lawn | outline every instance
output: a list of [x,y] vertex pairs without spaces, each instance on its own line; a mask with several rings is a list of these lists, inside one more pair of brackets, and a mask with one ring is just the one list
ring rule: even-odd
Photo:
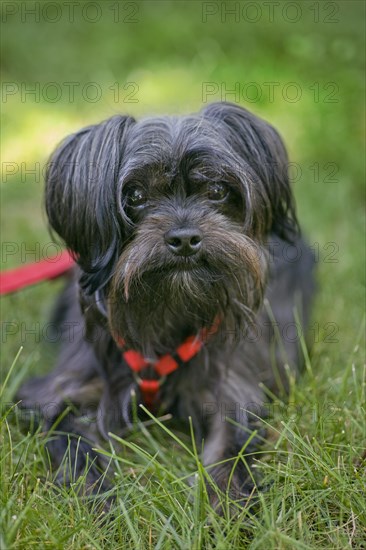
[[[82,479],[69,490],[52,486],[44,444],[45,434],[23,432],[12,406],[13,394],[23,378],[48,371],[56,352],[44,339],[53,302],[63,281],[47,282],[1,299],[2,326],[1,359],[1,465],[0,548],[100,549],[245,548],[262,550],[366,548],[366,449],[364,307],[365,300],[364,209],[364,96],[365,4],[361,2],[180,2],[166,1],[126,2],[76,2],[74,6],[61,2],[2,2],[3,29],[1,218],[2,222],[2,270],[49,255],[54,250],[42,208],[43,166],[52,149],[66,134],[119,112],[138,117],[154,113],[191,113],[209,101],[234,100],[274,124],[288,146],[299,219],[317,258],[318,293],[311,326],[315,339],[302,379],[291,384],[290,396],[275,397],[268,420],[269,440],[263,444],[262,458],[256,465],[264,487],[235,518],[217,516],[208,505],[203,482],[205,474],[189,431],[179,426],[173,431],[169,419],[153,420],[121,443],[114,438],[106,452],[116,464],[115,505],[107,512],[102,510],[103,495],[91,501],[82,497]],[[189,488],[187,478],[195,473],[198,484]]]

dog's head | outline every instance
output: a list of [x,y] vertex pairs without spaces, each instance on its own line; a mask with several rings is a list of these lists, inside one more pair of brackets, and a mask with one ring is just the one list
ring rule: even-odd
[[150,118],[137,122],[129,116],[116,116],[100,124],[86,128],[66,139],[51,157],[47,173],[46,208],[51,226],[75,254],[82,271],[81,286],[85,293],[104,300],[111,330],[146,353],[163,350],[173,344],[175,333],[180,340],[184,332],[190,333],[203,325],[209,326],[217,315],[231,326],[247,317],[260,305],[266,273],[263,245],[270,231],[288,239],[297,227],[287,170],[287,155],[280,137],[271,126],[237,105],[217,102],[208,106],[195,116]]

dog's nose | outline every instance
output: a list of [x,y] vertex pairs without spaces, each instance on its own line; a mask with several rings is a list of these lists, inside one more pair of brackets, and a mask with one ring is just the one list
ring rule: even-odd
[[194,254],[198,252],[201,247],[202,233],[196,228],[177,228],[169,230],[164,236],[165,240],[167,246],[170,251],[177,255],[184,256],[189,256]]

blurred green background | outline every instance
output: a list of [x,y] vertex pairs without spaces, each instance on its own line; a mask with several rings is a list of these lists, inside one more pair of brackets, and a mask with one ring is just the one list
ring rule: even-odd
[[[239,102],[276,126],[286,142],[293,165],[294,187],[300,219],[308,238],[318,255],[319,294],[314,319],[319,327],[319,344],[315,352],[323,360],[341,367],[355,343],[363,314],[364,282],[363,164],[364,108],[364,2],[200,2],[196,1],[96,2],[2,2],[2,136],[2,268],[13,267],[41,255],[50,240],[42,208],[42,168],[49,154],[66,134],[119,112],[138,116],[157,113],[188,113],[211,101],[227,100]],[[24,361],[31,356],[33,365],[39,359],[36,336],[21,334],[20,326],[43,321],[60,283],[47,283],[3,299],[4,320],[15,323],[18,329],[14,335],[5,335],[6,351],[3,356],[8,367],[21,344],[25,345]],[[328,342],[327,323],[336,323],[336,342]]]

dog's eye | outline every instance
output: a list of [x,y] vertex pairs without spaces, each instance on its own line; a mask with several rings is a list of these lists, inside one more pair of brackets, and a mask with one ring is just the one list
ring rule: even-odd
[[141,189],[135,189],[129,193],[128,196],[128,202],[129,206],[134,207],[139,207],[144,205],[146,201],[146,196],[145,192]]
[[228,193],[228,188],[224,183],[218,182],[217,183],[213,183],[208,186],[208,199],[212,201],[216,201],[218,202],[222,201],[227,197]]

